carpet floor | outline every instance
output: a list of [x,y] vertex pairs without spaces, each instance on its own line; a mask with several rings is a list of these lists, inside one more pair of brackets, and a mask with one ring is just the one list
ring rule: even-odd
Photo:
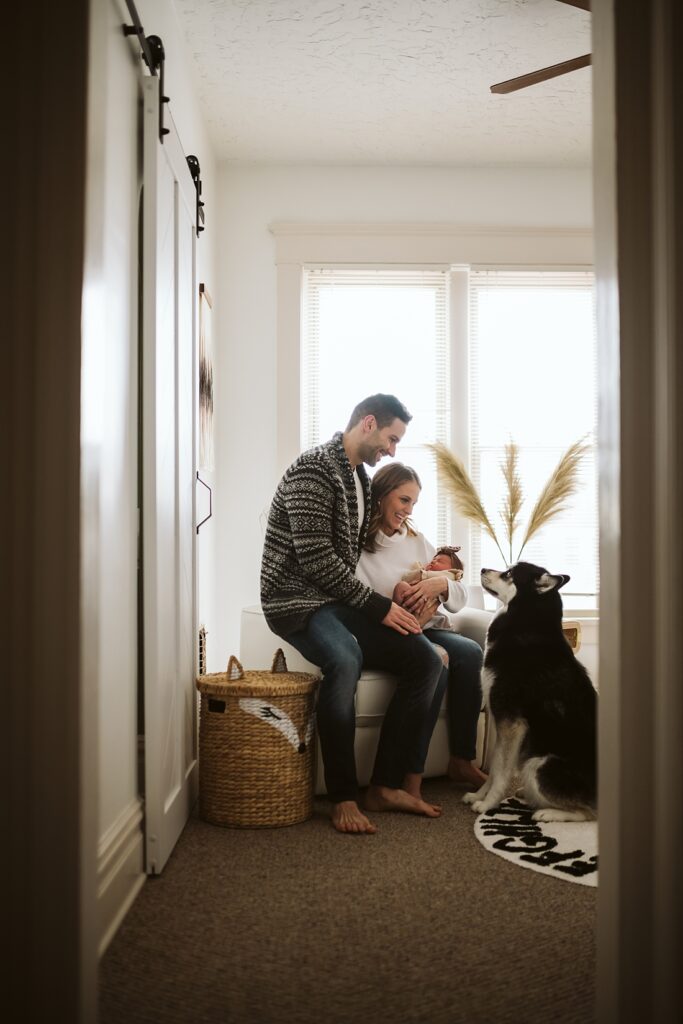
[[438,821],[397,814],[373,815],[380,831],[373,837],[339,837],[329,825],[326,800],[317,800],[315,817],[302,825],[276,830],[223,830],[192,817],[162,875],[148,880],[102,960],[100,975],[100,1023],[107,1024],[346,1024],[364,1020],[386,1024],[587,1024],[594,1021],[595,890],[522,869],[487,852],[473,836],[474,813],[460,801],[462,793],[445,780],[429,780],[424,788],[426,798],[443,804],[444,814]]

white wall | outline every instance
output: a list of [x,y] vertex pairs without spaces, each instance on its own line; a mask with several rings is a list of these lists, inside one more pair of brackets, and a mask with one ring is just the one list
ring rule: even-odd
[[[205,284],[212,298],[216,288],[215,282],[217,259],[216,250],[218,234],[218,170],[212,146],[199,103],[195,68],[187,49],[172,0],[139,0],[136,5],[147,34],[158,34],[163,40],[166,57],[165,92],[170,98],[169,107],[186,155],[196,155],[201,166],[202,199],[205,203],[205,229],[197,241],[197,281]],[[205,625],[210,636],[216,635],[217,627],[215,595],[216,525],[212,518],[202,527],[197,539],[198,581],[198,622]],[[208,513],[205,489],[200,486],[197,495],[199,520]],[[201,478],[212,487],[215,483],[215,474],[202,469]]]
[[[90,694],[97,705],[98,737],[91,745],[92,769],[98,774],[100,945],[105,945],[142,880],[141,813],[137,765],[137,345],[138,210],[141,163],[139,120],[140,63],[134,44],[122,35],[121,26],[128,18],[123,2],[93,0],[91,7],[91,79],[89,89],[89,121],[87,231],[84,282],[82,402],[82,520],[84,657]],[[172,5],[160,0],[138,0],[137,6],[146,34],[158,34],[164,42],[167,62],[165,89],[171,98],[170,109],[186,153],[196,153],[201,163],[209,226],[198,242],[198,278],[212,280],[216,232],[215,167],[211,146],[201,118]],[[199,614],[210,619],[213,596],[210,538],[202,535],[198,553],[203,569]]]
[[[217,617],[221,629],[208,642],[209,670],[222,670],[229,655],[239,650],[239,613],[241,606],[257,603],[263,520],[279,477],[276,453],[278,424],[276,402],[276,315],[277,311],[275,245],[268,225],[279,221],[405,223],[428,222],[477,226],[542,228],[546,226],[590,229],[593,220],[590,170],[401,168],[301,166],[221,166],[218,184],[220,194],[218,283],[216,288],[218,385],[217,392],[217,490],[215,506],[217,522]],[[361,379],[358,398],[364,395]]]

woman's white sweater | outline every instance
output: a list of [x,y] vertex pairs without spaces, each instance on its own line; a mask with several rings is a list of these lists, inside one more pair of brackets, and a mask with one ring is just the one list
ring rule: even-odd
[[[365,584],[377,592],[391,598],[394,588],[404,573],[415,567],[415,563],[426,564],[434,557],[435,549],[422,533],[410,536],[405,526],[390,537],[381,532],[376,535],[376,552],[362,551],[356,570],[356,576]],[[467,588],[462,582],[448,581],[449,590],[446,600],[440,604],[435,614],[423,628],[453,629],[452,616],[467,604]]]

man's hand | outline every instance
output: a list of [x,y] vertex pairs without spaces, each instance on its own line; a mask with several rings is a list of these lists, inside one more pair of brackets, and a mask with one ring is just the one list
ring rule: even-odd
[[392,602],[391,608],[382,621],[383,624],[391,628],[404,635],[413,634],[418,634],[422,632],[420,625],[412,614],[394,602]]
[[395,586],[392,597],[393,601],[402,606],[406,597],[412,592],[412,587],[407,581],[399,581]]

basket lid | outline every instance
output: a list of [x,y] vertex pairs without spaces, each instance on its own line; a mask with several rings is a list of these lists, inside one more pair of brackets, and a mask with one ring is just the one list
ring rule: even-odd
[[302,695],[310,692],[318,685],[319,677],[311,673],[288,671],[285,657],[282,649],[278,649],[274,656],[271,670],[244,670],[238,659],[233,654],[229,659],[226,672],[205,674],[198,676],[196,681],[197,689],[202,693],[225,696],[262,696],[276,694],[285,696]]

